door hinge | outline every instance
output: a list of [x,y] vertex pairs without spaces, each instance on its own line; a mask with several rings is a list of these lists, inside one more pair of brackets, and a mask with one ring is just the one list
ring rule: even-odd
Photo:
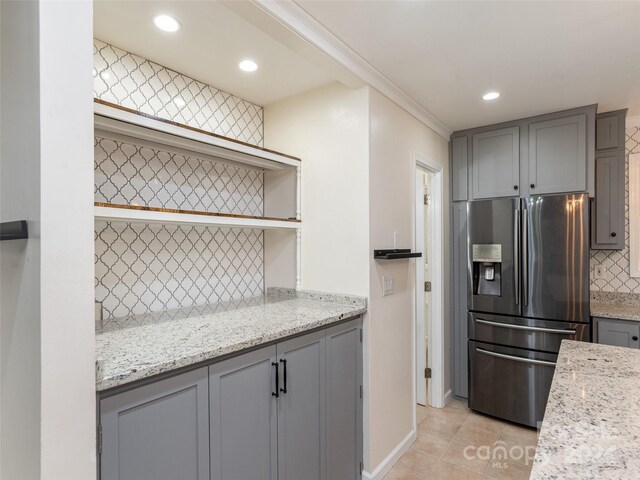
[[430,281],[425,281],[424,284],[424,291],[427,292],[431,292],[432,286]]
[[426,379],[430,379],[432,374],[431,369],[431,368],[426,367],[424,373]]
[[363,330],[361,327],[360,332],[360,341],[362,344],[363,340]]
[[363,396],[363,387],[364,386],[360,385],[359,392],[360,397],[362,400]]
[[427,206],[430,204],[430,199],[431,199],[429,194],[424,194],[424,205]]
[[102,447],[103,439],[102,428],[101,423],[99,426],[98,424],[97,435],[97,448],[98,454],[99,456],[102,452]]

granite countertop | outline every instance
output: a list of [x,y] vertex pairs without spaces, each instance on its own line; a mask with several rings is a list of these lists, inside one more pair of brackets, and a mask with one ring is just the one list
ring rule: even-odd
[[591,291],[591,295],[590,304],[591,316],[595,317],[612,318],[636,321],[640,321],[640,294],[612,292]]
[[271,342],[362,314],[366,311],[366,298],[360,297],[270,288],[266,296],[217,304],[186,308],[105,321],[102,329],[98,330],[96,336],[96,390],[101,391],[190,365],[209,360]]
[[563,340],[560,351],[537,447],[536,455],[530,479],[534,480],[551,479],[573,480],[584,479],[614,479],[619,480],[640,478],[640,373],[640,350]]

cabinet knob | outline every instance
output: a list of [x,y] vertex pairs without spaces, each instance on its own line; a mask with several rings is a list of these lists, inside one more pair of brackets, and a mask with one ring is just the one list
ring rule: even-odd
[[634,341],[638,341],[638,336],[633,336],[632,339]]
[[514,190],[518,190],[518,185],[514,185],[513,189],[514,187]]
[[531,189],[535,188],[535,184],[531,183],[530,186],[530,188],[533,188]]
[[612,232],[611,235],[611,237],[616,237],[617,236],[616,232]]

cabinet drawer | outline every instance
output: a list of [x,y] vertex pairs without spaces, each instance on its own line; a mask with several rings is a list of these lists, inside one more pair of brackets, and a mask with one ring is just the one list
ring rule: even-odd
[[628,321],[604,319],[596,319],[598,337],[597,338],[598,343],[608,345],[640,349],[640,323]]

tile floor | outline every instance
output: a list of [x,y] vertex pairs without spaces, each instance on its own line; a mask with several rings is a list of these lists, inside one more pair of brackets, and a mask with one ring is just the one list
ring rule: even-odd
[[417,439],[407,452],[403,455],[384,478],[390,480],[525,480],[529,477],[537,440],[537,431],[471,412],[466,407],[466,402],[452,399],[444,409],[417,406]]

